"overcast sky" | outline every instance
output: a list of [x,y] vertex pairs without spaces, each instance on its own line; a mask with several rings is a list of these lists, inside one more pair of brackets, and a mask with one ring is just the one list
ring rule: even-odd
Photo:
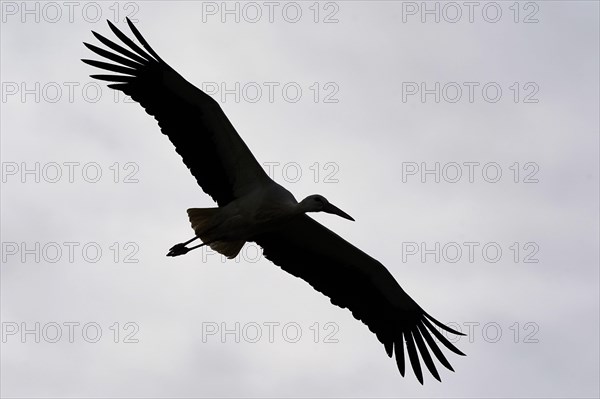
[[[2,259],[1,280],[1,395],[13,397],[599,397],[598,153],[599,149],[599,5],[594,1],[437,3],[373,1],[238,3],[178,1],[51,3],[2,1],[1,54]],[[169,141],[142,108],[87,76],[98,71],[78,60],[96,57],[81,42],[97,43],[90,30],[114,38],[105,21],[109,18],[131,37],[124,16],[130,16],[159,55],[189,81],[213,94],[264,168],[299,199],[318,192],[355,218],[354,223],[326,214],[315,218],[382,262],[406,290],[429,314],[468,334],[455,343],[468,357],[447,356],[457,372],[441,371],[442,384],[426,374],[423,388],[409,369],[404,379],[368,328],[303,282],[263,259],[258,246],[247,244],[238,260],[226,261],[209,249],[174,258],[164,257],[170,247],[193,236],[185,209],[215,206],[198,186]]]

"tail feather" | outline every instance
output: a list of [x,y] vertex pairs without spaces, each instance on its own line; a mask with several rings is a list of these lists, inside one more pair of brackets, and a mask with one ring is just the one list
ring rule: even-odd
[[198,237],[212,249],[217,252],[225,256],[229,259],[232,259],[236,257],[246,242],[242,240],[232,241],[217,240],[213,240],[210,233],[215,226],[219,223],[214,219],[219,209],[220,208],[190,208],[187,211],[192,227]]
[[216,241],[208,244],[210,248],[221,254],[225,256],[229,259],[232,259],[236,257],[242,248],[246,241],[241,240],[239,241]]
[[191,208],[187,210],[189,219],[191,223],[193,229],[198,237],[200,237],[204,242],[207,235],[208,231],[210,231],[215,223],[213,219],[217,212],[219,208]]

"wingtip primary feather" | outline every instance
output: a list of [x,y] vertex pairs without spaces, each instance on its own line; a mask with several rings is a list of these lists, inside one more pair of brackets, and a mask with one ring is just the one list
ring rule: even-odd
[[125,92],[129,85],[125,83],[121,83],[117,84],[109,84],[106,86],[114,90],[119,90]]
[[110,29],[114,31],[114,29],[117,29],[118,30],[114,24],[110,21],[111,20],[107,18],[107,20],[106,20],[108,25]]
[[130,82],[132,78],[128,76],[112,75],[94,74],[96,75],[89,75],[90,77],[98,80],[114,82]]
[[127,16],[126,18],[127,24],[134,35],[142,45],[154,58],[160,62],[164,63],[164,62],[153,49],[148,43],[143,36]]
[[118,73],[122,73],[128,75],[133,76],[137,73],[135,69],[125,67],[121,65],[113,64],[95,60],[82,59],[83,62],[94,67]]
[[423,312],[424,314],[429,320],[442,329],[453,334],[461,336],[465,336],[467,335],[463,333],[453,329],[442,323],[436,319],[434,318],[426,312]]
[[[153,51],[148,54],[141,48],[131,39],[113,24],[107,20],[110,28],[117,37],[126,45],[132,50],[140,56],[150,62],[157,62],[157,60],[153,58]],[[136,37],[141,42],[144,47],[147,47],[144,44],[145,40],[140,40],[141,35],[135,29],[133,32]]]
[[[139,55],[138,51],[133,52],[117,44],[103,36],[93,31],[92,30],[93,35],[102,43],[113,50],[122,55],[143,65],[146,65],[150,63],[150,60],[146,59],[147,53],[143,57]],[[118,38],[131,48],[136,47],[139,49],[133,42],[123,34],[115,27],[113,31]],[[109,25],[112,25],[109,20]],[[133,47],[130,45],[133,44]]]
[[442,352],[439,347],[435,342],[431,335],[425,327],[424,325],[417,325],[419,331],[429,346],[436,357],[440,362],[444,366],[449,370],[454,372],[453,368]]
[[391,358],[393,355],[393,341],[389,340],[384,343],[384,345],[385,349],[388,356],[389,357]]
[[413,371],[419,382],[423,385],[423,376],[418,355],[412,335],[410,331],[405,333],[406,337],[406,342],[407,350]]
[[399,339],[394,343],[396,359],[397,366],[402,377],[406,376],[405,375],[405,364],[404,347],[402,334]]
[[106,41],[106,38],[100,34],[92,30],[91,33],[92,31],[93,36],[97,38],[98,40],[105,39]]
[[130,59],[123,57],[119,55],[85,42],[83,42],[84,46],[96,54],[100,56],[123,65],[135,69],[137,69],[144,66],[143,65]]
[[413,337],[420,354],[427,368],[434,378],[440,382],[441,382],[441,378],[438,372],[434,362],[427,348],[419,331],[417,326],[412,332]]
[[424,317],[423,321],[424,325],[428,328],[439,341],[450,350],[456,354],[463,356],[467,356],[464,353],[457,348],[445,337],[426,319]]

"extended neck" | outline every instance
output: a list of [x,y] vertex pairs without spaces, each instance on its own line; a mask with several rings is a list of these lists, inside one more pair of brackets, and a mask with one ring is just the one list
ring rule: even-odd
[[309,212],[315,212],[318,210],[313,209],[311,205],[313,205],[305,199],[295,205],[295,213],[298,214],[303,214]]

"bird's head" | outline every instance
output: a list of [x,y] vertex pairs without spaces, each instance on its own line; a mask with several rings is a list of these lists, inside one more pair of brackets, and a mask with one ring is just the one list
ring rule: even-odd
[[320,195],[316,194],[315,195],[311,195],[302,200],[300,204],[303,212],[324,212],[337,215],[344,218],[353,221],[355,220],[349,215],[329,202],[326,198]]

